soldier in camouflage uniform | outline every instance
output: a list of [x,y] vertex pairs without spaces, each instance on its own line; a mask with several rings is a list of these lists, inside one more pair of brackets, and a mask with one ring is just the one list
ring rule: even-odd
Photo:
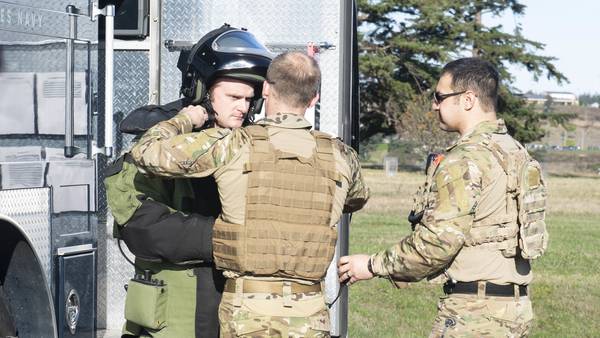
[[217,182],[223,210],[215,224],[213,244],[215,262],[227,279],[219,313],[222,337],[329,337],[329,317],[321,285],[334,252],[337,232],[336,225],[343,212],[352,212],[361,208],[367,201],[369,194],[362,177],[356,153],[338,139],[317,131],[310,131],[311,125],[304,117],[304,112],[317,102],[320,77],[320,71],[315,61],[304,53],[285,53],[275,58],[269,68],[262,94],[265,99],[266,117],[255,125],[234,130],[212,129],[190,134],[194,125],[202,124],[204,120],[203,108],[191,108],[149,130],[132,150],[133,158],[141,168],[154,174],[172,177],[199,177],[213,175]]
[[[128,282],[123,337],[219,337],[219,325],[217,313],[225,281],[221,272],[216,270],[213,262],[212,245],[213,224],[221,209],[216,183],[213,177],[171,180],[160,177],[148,177],[141,174],[132,162],[129,153],[125,153],[107,169],[105,182],[108,203],[115,220],[115,236],[124,241],[135,256],[136,277]],[[191,50],[182,52],[178,64],[183,75],[182,92],[185,98],[162,106],[144,106],[130,113],[120,125],[120,131],[140,135],[154,124],[169,119],[189,104],[200,104],[208,110],[209,121],[201,127],[237,128],[251,121],[255,110],[260,110],[260,91],[271,57],[266,49],[258,50],[259,45],[250,33],[225,25],[206,34]],[[214,45],[224,45],[229,48],[214,49]]]
[[499,79],[497,72],[490,63],[476,58],[458,59],[446,65],[435,90],[432,107],[439,115],[441,128],[446,131],[457,131],[461,137],[444,155],[436,156],[428,167],[426,182],[418,192],[410,218],[414,231],[391,248],[372,255],[356,255],[340,257],[339,264],[340,281],[354,282],[379,276],[402,282],[412,282],[441,275],[447,280],[444,289],[446,296],[441,298],[431,337],[522,337],[529,333],[533,317],[528,287],[532,279],[530,261],[543,253],[547,244],[544,217],[546,195],[539,165],[518,142],[508,135],[505,123],[496,117],[495,113]]

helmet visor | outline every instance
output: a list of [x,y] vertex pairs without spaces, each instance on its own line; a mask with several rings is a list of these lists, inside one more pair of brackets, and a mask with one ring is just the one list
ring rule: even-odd
[[242,30],[230,30],[220,35],[213,41],[212,48],[216,51],[226,53],[238,53],[262,55],[269,58],[273,58],[273,54],[250,33]]

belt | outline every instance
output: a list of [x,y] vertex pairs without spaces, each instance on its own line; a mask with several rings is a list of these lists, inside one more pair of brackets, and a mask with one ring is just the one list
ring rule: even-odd
[[[478,294],[478,290],[479,282],[475,281],[476,282],[457,282],[455,283],[447,282],[443,287],[444,292],[449,295],[454,293],[463,294]],[[515,297],[515,284],[501,285],[485,282],[485,296],[506,297]],[[526,296],[528,293],[528,289],[527,285],[518,285],[519,296]]]
[[[283,295],[284,281],[267,281],[244,279],[243,282],[243,293],[265,293]],[[290,281],[292,294],[300,293],[317,292],[321,292],[321,287],[320,283],[308,285]],[[236,293],[236,279],[227,279],[225,285],[224,292]]]

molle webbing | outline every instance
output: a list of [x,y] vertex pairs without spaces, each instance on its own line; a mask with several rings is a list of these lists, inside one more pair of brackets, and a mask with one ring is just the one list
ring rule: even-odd
[[335,187],[341,176],[335,170],[332,143],[329,135],[318,132],[312,132],[316,142],[316,147],[312,156],[307,158],[275,149],[269,141],[267,128],[260,126],[245,127],[252,139],[250,159],[244,168],[248,175],[248,184],[246,196],[246,216],[244,225],[229,224],[220,220],[216,222],[213,236],[215,240],[214,255],[218,266],[244,274],[299,278],[311,280],[319,280],[323,278],[333,256],[337,234],[336,229],[330,226]]
[[508,250],[517,247],[517,239],[518,227],[516,223],[496,224],[491,224],[484,226],[474,223],[474,224],[465,240],[465,246],[473,246],[485,244],[489,247],[492,246],[500,250]]
[[546,194],[545,187],[541,174],[541,169],[536,161],[529,156],[523,146],[516,142],[518,149],[510,153],[506,151],[488,135],[484,135],[484,139],[477,144],[489,150],[500,165],[507,176],[506,197],[506,212],[494,217],[487,217],[479,221],[474,221],[472,228],[466,240],[465,246],[490,245],[500,250],[507,258],[516,255],[516,246],[520,248],[521,256],[528,259],[533,259],[539,257],[546,250],[548,237],[544,220],[545,216]]
[[516,202],[514,197],[517,187],[515,157],[503,150],[500,145],[492,140],[490,134],[483,134],[477,142],[469,145],[475,145],[481,147],[483,151],[487,151],[491,153],[506,175],[507,179],[506,194],[506,211],[492,216],[487,216],[481,219],[475,219],[470,231],[467,235],[465,241],[465,246],[478,246],[482,245],[490,249],[495,249],[500,250],[507,256],[513,256],[516,251],[514,249],[518,246],[517,237],[518,231]]

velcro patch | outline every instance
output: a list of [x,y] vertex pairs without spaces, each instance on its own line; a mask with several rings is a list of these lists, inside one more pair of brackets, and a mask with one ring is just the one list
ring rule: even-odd
[[444,213],[456,208],[461,212],[468,212],[467,208],[469,204],[466,188],[466,180],[470,179],[468,171],[468,167],[465,163],[457,162],[458,163],[453,163],[441,169],[435,176],[435,181],[438,191],[438,208],[440,212]]

